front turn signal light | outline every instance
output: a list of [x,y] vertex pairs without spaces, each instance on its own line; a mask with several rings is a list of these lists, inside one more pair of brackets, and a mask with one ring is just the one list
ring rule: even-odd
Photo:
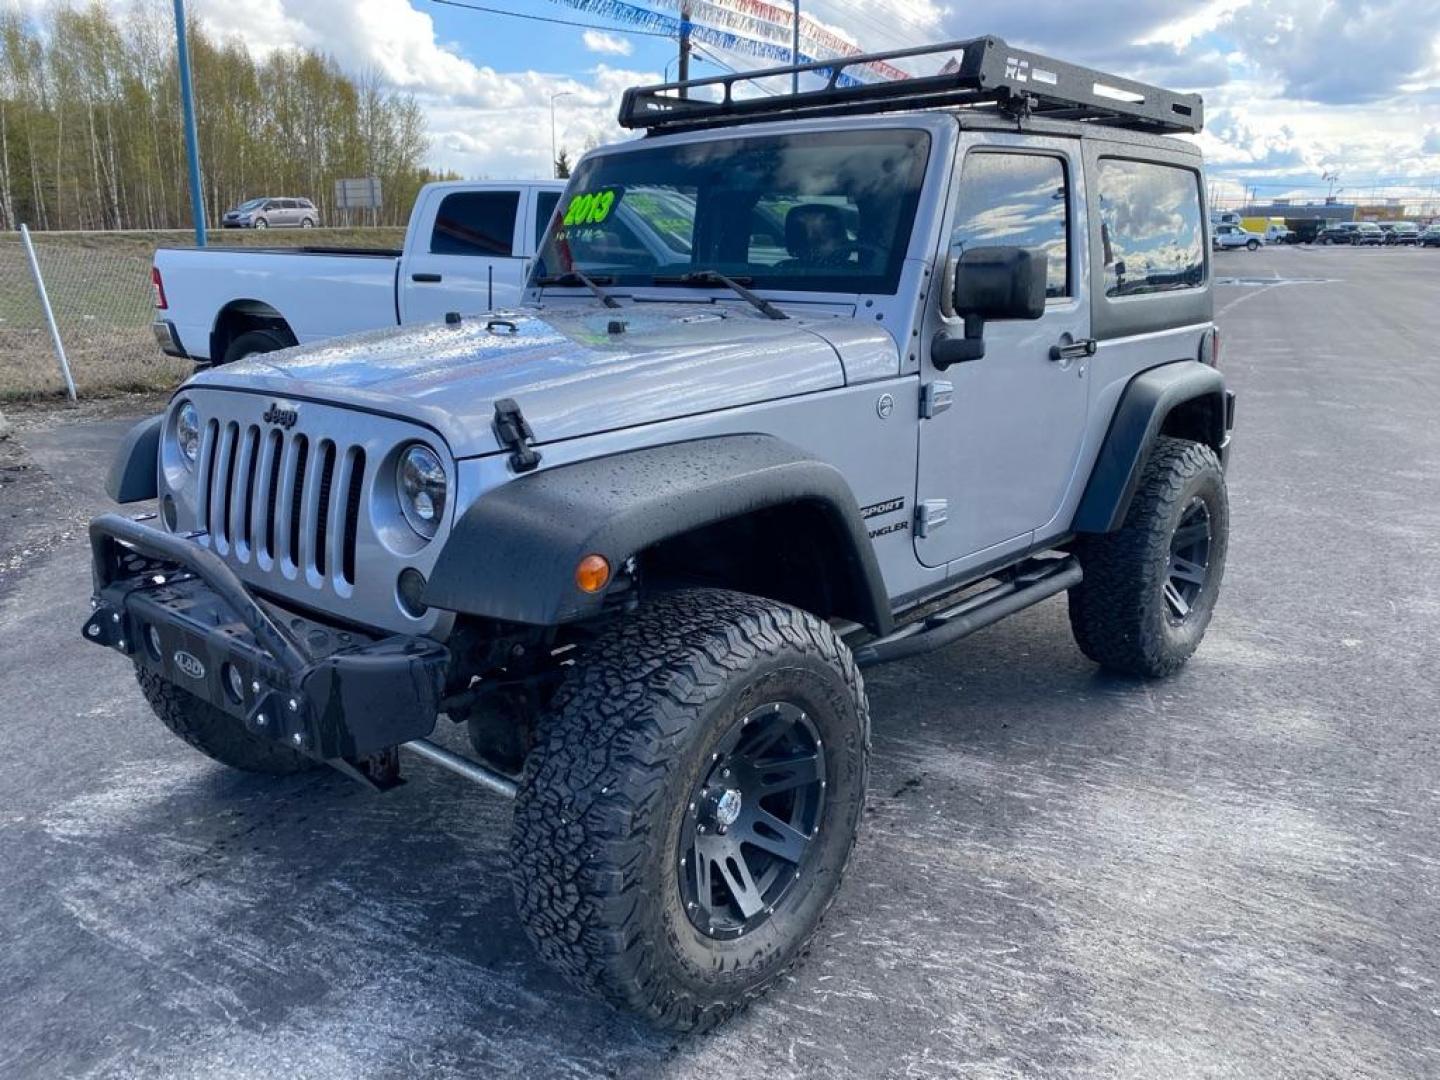
[[584,592],[591,594],[599,593],[608,584],[611,574],[611,569],[608,562],[603,556],[593,553],[583,557],[576,566],[575,580],[578,587]]

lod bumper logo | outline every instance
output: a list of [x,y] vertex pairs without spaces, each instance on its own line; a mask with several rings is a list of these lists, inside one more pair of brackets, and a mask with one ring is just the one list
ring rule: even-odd
[[205,668],[203,663],[195,656],[185,650],[178,650],[173,655],[174,662],[179,670],[191,679],[200,680],[205,677]]

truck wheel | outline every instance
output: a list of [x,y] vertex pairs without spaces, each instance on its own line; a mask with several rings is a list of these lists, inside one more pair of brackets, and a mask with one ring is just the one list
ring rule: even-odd
[[297,752],[254,735],[239,721],[192,694],[137,665],[135,670],[138,684],[154,713],[166,727],[193,747],[213,759],[233,768],[262,774],[283,775],[306,771],[315,767],[317,763]]
[[1078,551],[1085,578],[1069,595],[1069,616],[1075,640],[1086,656],[1110,670],[1155,678],[1178,671],[1198,647],[1212,615],[1224,569],[1228,540],[1228,499],[1223,471],[1213,451],[1203,444],[1161,436],[1150,456],[1122,527],[1114,533],[1084,537]]
[[712,1027],[764,992],[801,957],[835,895],[855,837],[863,802],[868,754],[868,703],[852,654],[824,621],[772,600],[716,590],[687,590],[656,596],[601,635],[572,669],[543,719],[518,792],[512,841],[517,905],[530,937],[543,957],[584,988],[663,1027],[690,1032]]
[[260,329],[248,331],[235,337],[226,348],[222,363],[229,364],[254,354],[264,353],[289,347],[295,343],[287,339],[277,331]]
[[1246,246],[1249,251],[1253,252],[1259,249],[1260,245],[1258,241],[1252,239],[1252,240],[1247,241]]

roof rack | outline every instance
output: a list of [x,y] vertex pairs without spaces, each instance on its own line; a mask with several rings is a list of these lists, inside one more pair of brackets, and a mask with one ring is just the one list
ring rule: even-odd
[[[821,61],[625,89],[618,119],[622,127],[659,131],[740,124],[754,119],[850,115],[946,106],[990,107],[1017,120],[1029,116],[1082,121],[1158,133],[1197,133],[1203,127],[1203,105],[1200,95],[1177,93],[1008,46],[1001,38],[991,36],[894,51],[846,56]],[[799,72],[824,75],[826,85],[814,90],[736,98],[733,89],[740,84]],[[857,71],[920,56],[949,57],[937,74],[884,81],[859,82]]]

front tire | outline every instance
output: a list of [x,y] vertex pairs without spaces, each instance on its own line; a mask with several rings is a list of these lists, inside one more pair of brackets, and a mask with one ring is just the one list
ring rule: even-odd
[[542,721],[518,793],[512,842],[517,907],[530,937],[543,957],[584,988],[665,1028],[690,1032],[712,1027],[764,992],[800,958],[835,896],[853,844],[863,803],[868,753],[868,704],[852,655],[827,624],[800,610],[770,600],[717,590],[688,590],[653,598],[601,636],[572,669]]
[[301,228],[308,229],[312,228],[316,225],[313,220],[307,217],[301,220]]
[[153,712],[170,731],[210,758],[238,770],[270,775],[287,775],[306,771],[317,767],[317,763],[297,752],[256,736],[238,720],[176,685],[137,665],[135,671],[138,684]]
[[1246,244],[1247,250],[1253,252],[1259,249],[1260,243],[1254,240],[1249,240]]
[[253,228],[259,230],[264,229],[268,229],[269,225],[265,219],[261,218],[256,220],[253,225]]
[[1085,537],[1077,549],[1085,577],[1069,594],[1069,616],[1075,640],[1087,657],[1114,672],[1158,678],[1178,670],[1193,654],[1205,634],[1217,599],[1228,547],[1228,500],[1223,470],[1216,455],[1207,445],[1161,436],[1152,451],[1121,530]]

